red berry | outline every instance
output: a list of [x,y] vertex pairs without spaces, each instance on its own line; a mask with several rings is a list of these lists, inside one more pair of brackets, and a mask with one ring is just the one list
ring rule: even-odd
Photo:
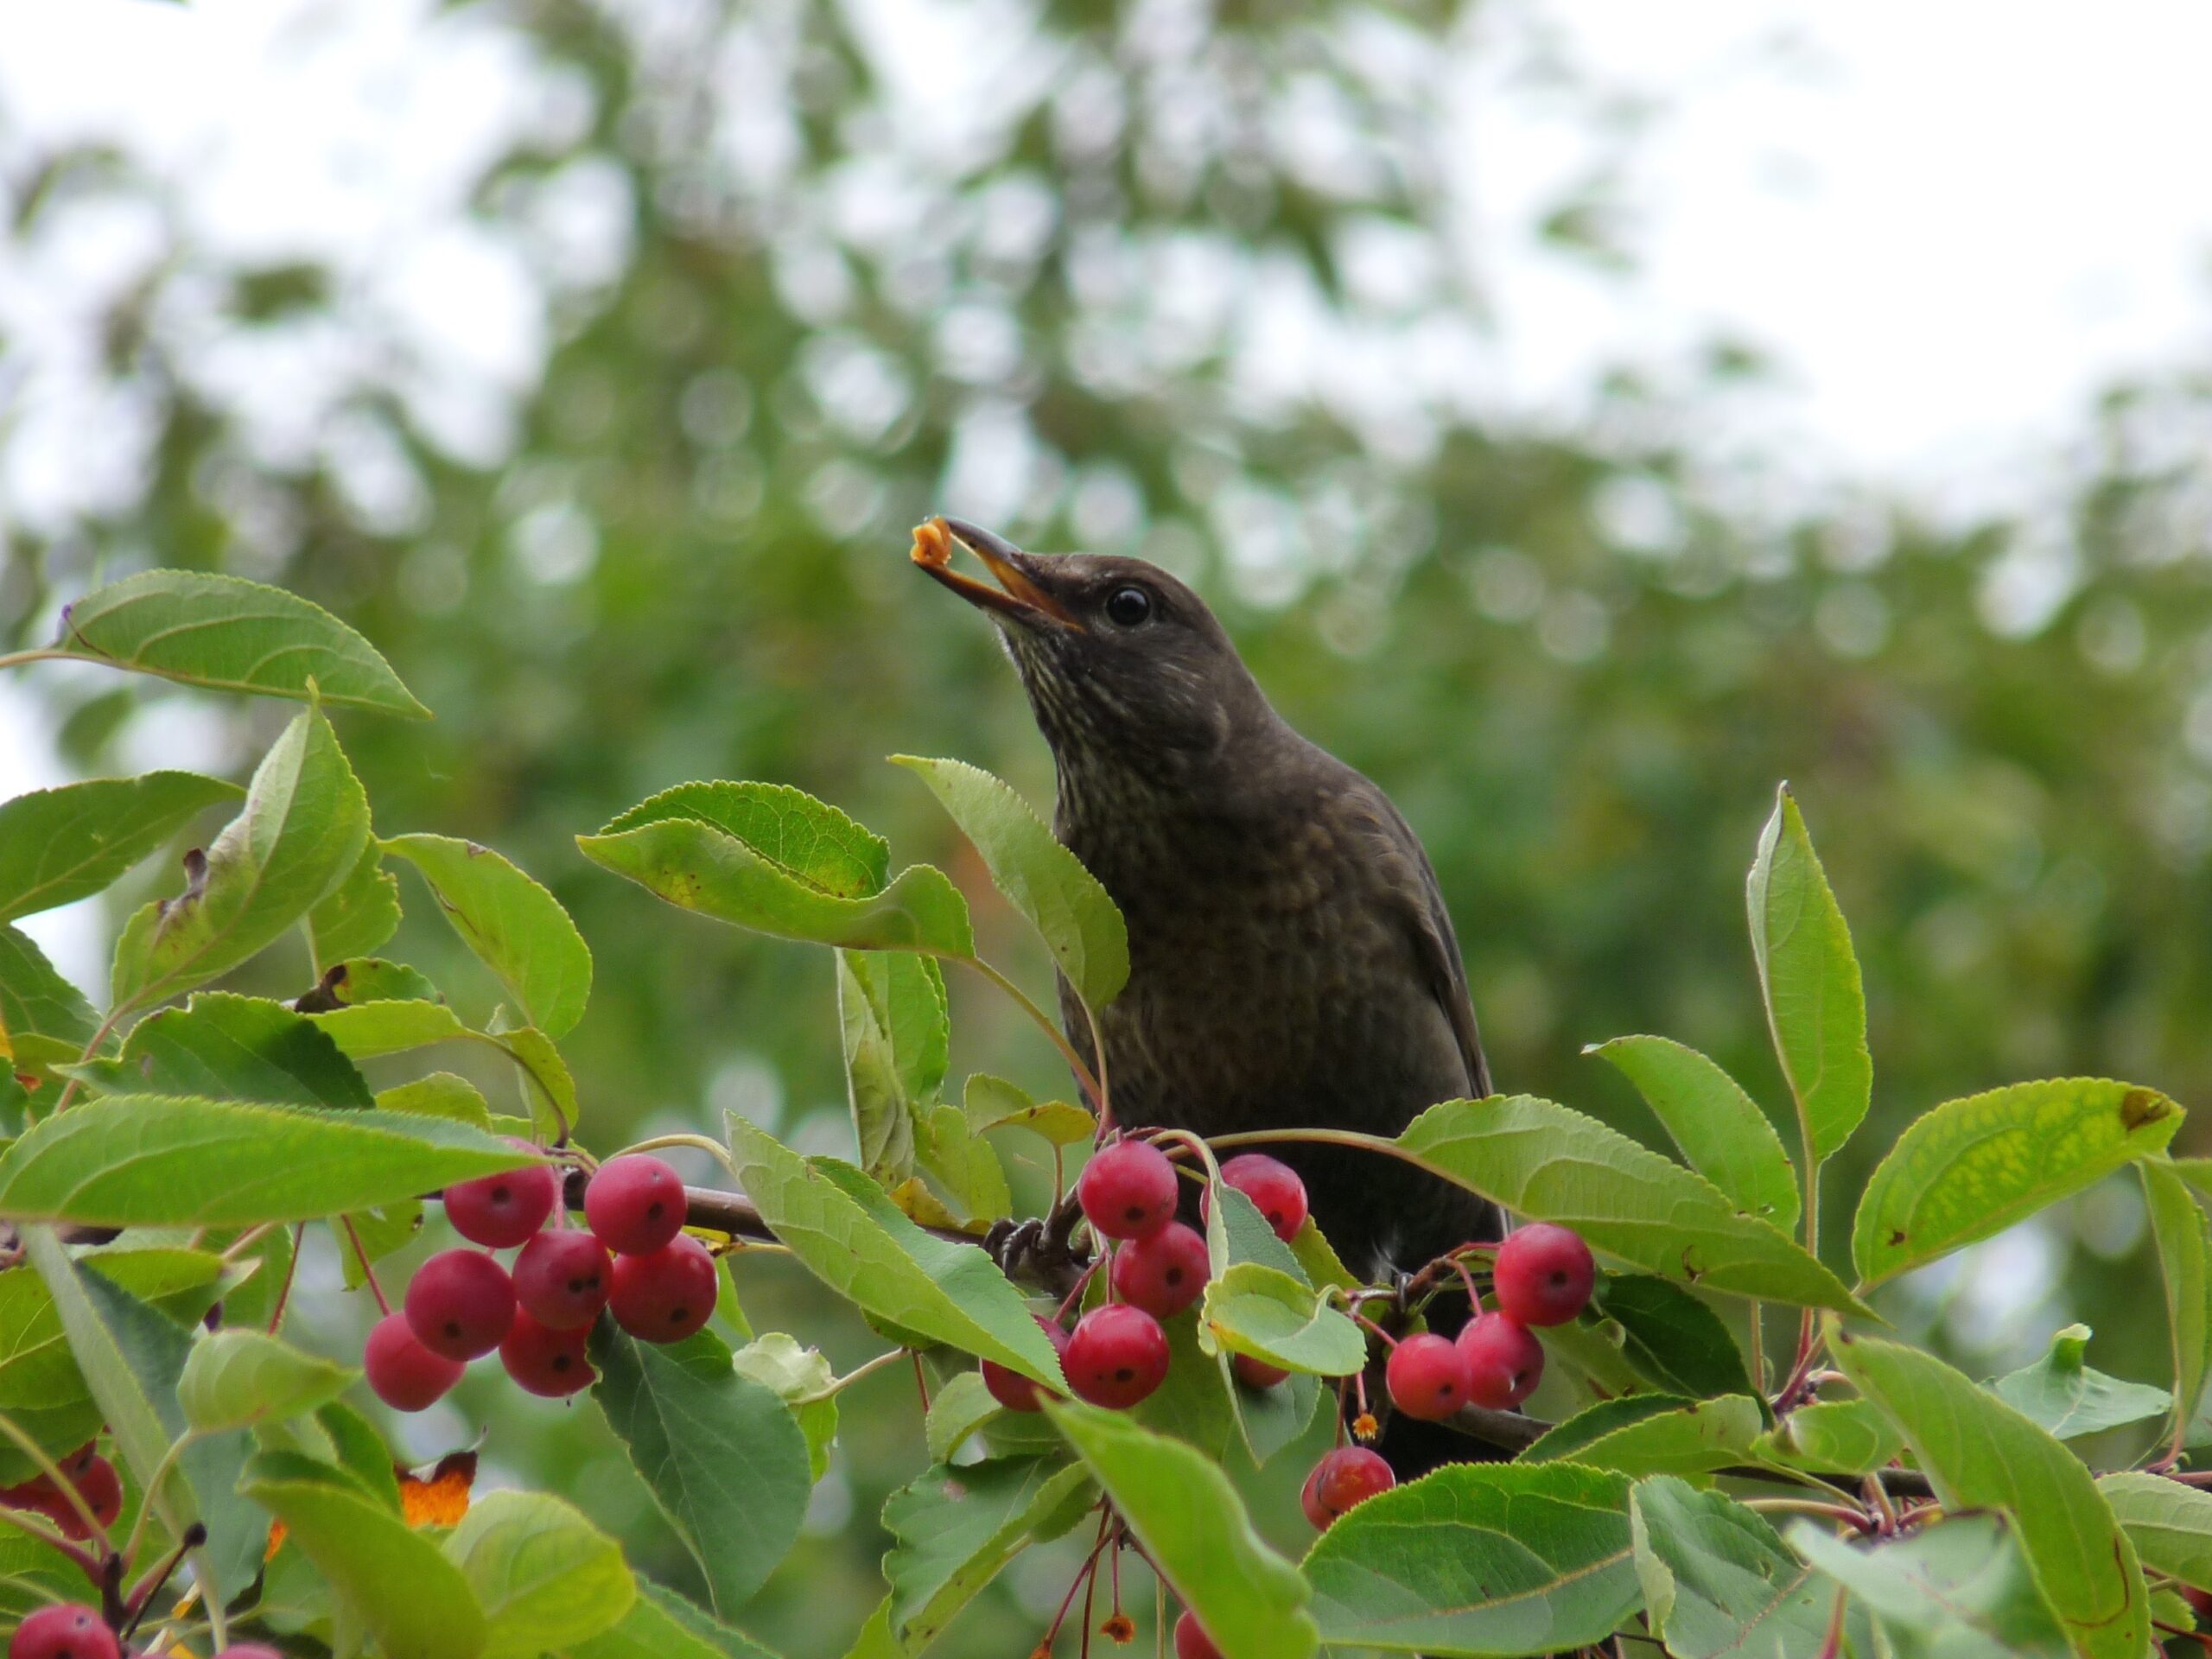
[[1179,1198],[1179,1180],[1173,1164],[1154,1147],[1145,1141],[1118,1141],[1099,1150],[1081,1172],[1076,1192],[1085,1217],[1100,1235],[1115,1239],[1139,1239],[1157,1233],[1173,1218]]
[[507,1273],[493,1257],[477,1250],[456,1248],[433,1255],[419,1268],[406,1291],[404,1306],[407,1324],[423,1346],[449,1359],[467,1361],[493,1351],[505,1335],[515,1313],[514,1287]]
[[1392,1351],[1385,1373],[1389,1396],[1398,1410],[1408,1416],[1424,1421],[1440,1421],[1452,1414],[1469,1400],[1470,1386],[1467,1359],[1449,1338],[1432,1333],[1421,1333],[1402,1338]]
[[1499,1248],[1494,1268],[1494,1288],[1499,1310],[1527,1326],[1550,1326],[1575,1318],[1589,1302],[1596,1271],[1590,1249],[1579,1235],[1568,1228],[1538,1222],[1516,1230]]
[[378,1397],[392,1408],[407,1413],[423,1410],[443,1396],[460,1379],[465,1368],[461,1362],[432,1352],[416,1338],[404,1312],[383,1317],[372,1330],[365,1344],[364,1363],[367,1381]]
[[9,1659],[118,1659],[119,1646],[114,1635],[92,1608],[74,1603],[45,1606],[24,1618],[8,1646]]
[[1309,1213],[1307,1197],[1302,1180],[1287,1165],[1265,1154],[1243,1154],[1231,1159],[1219,1167],[1222,1181],[1241,1192],[1254,1203],[1277,1236],[1287,1242],[1296,1236]]
[[1222,1652],[1199,1624],[1192,1612],[1185,1611],[1179,1617],[1174,1629],[1174,1644],[1177,1659],[1223,1659]]
[[1169,1341],[1155,1318],[1140,1308],[1125,1304],[1107,1304],[1084,1315],[1071,1335],[1062,1364],[1072,1393],[1092,1404],[1116,1409],[1130,1408],[1151,1395],[1166,1377],[1170,1361]]
[[562,1228],[538,1232],[524,1245],[515,1262],[512,1275],[518,1304],[539,1323],[553,1329],[578,1329],[588,1326],[606,1304],[610,1293],[612,1265],[607,1250],[594,1235],[581,1229]]
[[499,1358],[509,1376],[527,1392],[549,1398],[563,1398],[589,1385],[595,1376],[586,1353],[587,1328],[557,1329],[545,1325],[525,1311],[518,1310],[513,1324],[499,1347]]
[[1114,1255],[1109,1277],[1116,1297],[1163,1319],[1169,1319],[1198,1300],[1210,1276],[1211,1267],[1206,1242],[1198,1231],[1178,1220],[1146,1236],[1122,1243]]
[[1307,1518],[1317,1529],[1325,1530],[1337,1519],[1356,1505],[1395,1486],[1395,1478],[1388,1463],[1377,1453],[1363,1446],[1344,1446],[1332,1450],[1320,1459],[1305,1483],[1300,1501]]
[[646,1255],[667,1246],[682,1230],[687,1205],[681,1180],[675,1170],[664,1161],[646,1154],[626,1154],[610,1160],[594,1173],[585,1191],[585,1211],[589,1228],[608,1249],[620,1254]]
[[[1043,1389],[1027,1376],[989,1360],[982,1360],[981,1370],[987,1390],[1003,1408],[1016,1412],[1033,1413],[1040,1409],[1041,1397],[1060,1397],[1048,1389]],[[1069,1339],[1067,1332],[1053,1321],[1033,1315],[1053,1347],[1056,1355],[1065,1358]]]
[[445,1190],[444,1201],[448,1221],[463,1237],[489,1248],[504,1249],[523,1244],[545,1224],[558,1200],[559,1178],[550,1164],[538,1163],[457,1184]]
[[1503,1313],[1485,1313],[1462,1329],[1456,1344],[1467,1365],[1468,1396],[1472,1403],[1496,1410],[1517,1405],[1532,1393],[1541,1377],[1545,1357],[1541,1345],[1525,1326]]
[[624,1254],[613,1262],[609,1304],[616,1322],[626,1331],[642,1340],[661,1343],[677,1342],[702,1328],[715,1308],[717,1293],[716,1274],[712,1254],[697,1240],[681,1234],[666,1245],[649,1254]]
[[[123,1501],[122,1485],[115,1465],[105,1458],[96,1456],[73,1478],[79,1496],[91,1510],[103,1529],[114,1525],[121,1514]],[[81,1541],[91,1535],[75,1506],[68,1503],[66,1497],[57,1493],[54,1512],[66,1536]]]
[[1232,1356],[1232,1370],[1239,1382],[1255,1390],[1263,1390],[1275,1387],[1287,1379],[1291,1373],[1286,1369],[1276,1367],[1247,1355],[1239,1353]]
[[96,1440],[90,1440],[67,1456],[55,1459],[61,1473],[73,1479],[89,1469],[98,1456]]

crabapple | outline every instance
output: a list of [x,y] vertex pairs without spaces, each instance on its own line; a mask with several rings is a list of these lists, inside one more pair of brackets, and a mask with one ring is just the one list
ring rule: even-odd
[[1150,1395],[1165,1378],[1170,1363],[1170,1349],[1165,1332],[1153,1315],[1132,1305],[1117,1303],[1101,1306],[1084,1316],[1071,1334],[1063,1357],[1063,1368],[1072,1392],[1090,1403],[1115,1409],[1131,1408]]
[[1077,1197],[1087,1220],[1103,1237],[1137,1240],[1158,1232],[1173,1218],[1179,1198],[1179,1179],[1173,1165],[1158,1148],[1146,1141],[1122,1140],[1101,1148],[1084,1166],[1077,1183]]
[[1380,1454],[1364,1446],[1345,1446],[1334,1448],[1319,1459],[1301,1491],[1301,1505],[1309,1521],[1318,1529],[1325,1530],[1335,1520],[1357,1504],[1395,1486],[1395,1476]]
[[1203,1294],[1211,1269],[1207,1246],[1203,1236],[1180,1221],[1173,1221],[1149,1235],[1123,1243],[1116,1249],[1110,1271],[1110,1281],[1117,1299],[1134,1305],[1160,1319],[1166,1319],[1194,1303]]
[[1471,1389],[1468,1360],[1450,1338],[1426,1332],[1403,1338],[1391,1351],[1386,1370],[1386,1382],[1390,1397],[1398,1410],[1409,1417],[1424,1421],[1439,1421],[1450,1416],[1469,1400]]
[[[1033,1413],[1040,1409],[1042,1397],[1060,1397],[1054,1392],[1042,1388],[1026,1376],[988,1359],[982,1361],[982,1375],[988,1392],[1006,1409],[1023,1413]],[[1056,1356],[1064,1360],[1068,1344],[1068,1333],[1054,1322],[1041,1316],[1032,1315],[1052,1344]]]
[[1475,1404],[1493,1409],[1508,1409],[1527,1398],[1541,1378],[1545,1357],[1541,1345],[1526,1327],[1506,1313],[1485,1312],[1462,1329],[1456,1344],[1467,1365],[1470,1400]]
[[514,1263],[512,1276],[518,1303],[540,1324],[560,1331],[588,1327],[607,1301],[613,1268],[607,1249],[593,1234],[582,1229],[561,1228],[539,1232],[524,1245]]
[[620,1254],[646,1255],[667,1246],[682,1230],[687,1205],[680,1177],[668,1163],[647,1154],[630,1154],[612,1159],[593,1173],[585,1192],[585,1214],[591,1230],[609,1249]]
[[620,1254],[613,1262],[609,1306],[617,1323],[631,1335],[652,1343],[671,1343],[690,1336],[704,1325],[715,1308],[718,1291],[713,1256],[698,1240],[680,1234],[664,1246],[648,1254]]
[[386,1405],[403,1412],[419,1412],[442,1398],[460,1379],[465,1368],[462,1363],[432,1351],[417,1339],[404,1312],[387,1314],[371,1330],[365,1346],[364,1364],[370,1388]]
[[1591,1251],[1579,1235],[1568,1228],[1537,1222],[1517,1230],[1499,1246],[1493,1271],[1494,1289],[1499,1310],[1527,1326],[1550,1326],[1577,1317],[1590,1300],[1596,1271]]

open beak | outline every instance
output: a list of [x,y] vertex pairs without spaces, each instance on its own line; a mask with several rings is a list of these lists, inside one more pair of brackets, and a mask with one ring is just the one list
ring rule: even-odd
[[[928,575],[975,606],[1033,626],[1043,622],[1082,632],[1084,625],[1033,579],[1027,569],[1032,557],[992,533],[963,522],[936,517],[914,528],[911,558]],[[998,581],[998,588],[951,569],[951,561],[956,545],[970,550]]]

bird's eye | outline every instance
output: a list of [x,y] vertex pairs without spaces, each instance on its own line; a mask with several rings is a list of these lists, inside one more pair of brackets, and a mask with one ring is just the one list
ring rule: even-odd
[[1119,627],[1134,628],[1150,619],[1154,607],[1152,597],[1144,588],[1135,586],[1124,586],[1113,591],[1105,601],[1104,612],[1109,620]]

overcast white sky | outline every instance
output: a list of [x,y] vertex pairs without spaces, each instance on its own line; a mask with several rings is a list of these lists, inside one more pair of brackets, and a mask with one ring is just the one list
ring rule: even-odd
[[[1526,224],[1585,154],[1537,97],[1506,85],[1503,54],[1475,54],[1467,73],[1466,193],[1476,205],[1498,330],[1499,405],[1549,416],[1573,410],[1594,366],[1624,358],[1664,359],[1720,327],[1767,348],[1783,367],[1783,393],[1761,407],[1758,436],[1804,474],[1872,478],[1941,499],[2026,503],[2093,393],[2113,377],[2212,356],[2212,190],[2204,175],[2203,71],[2212,60],[2212,7],[2118,0],[2094,8],[1895,0],[1707,0],[1686,8],[1624,0],[1496,0],[1498,29],[1545,17],[1611,80],[1648,91],[1667,110],[1628,179],[1641,275],[1600,281],[1532,248]],[[435,15],[429,0],[0,0],[0,141],[106,137],[186,192],[194,219],[234,249],[334,257],[383,304],[419,315],[436,361],[474,375],[429,391],[463,434],[493,419],[470,386],[525,387],[542,346],[543,296],[516,256],[443,228],[481,162],[524,122],[560,119],[559,102],[524,97],[526,59],[491,10]],[[0,267],[0,329],[35,336],[91,302],[105,250],[89,246],[34,269]],[[53,764],[23,702],[0,683],[0,796],[53,779]],[[868,0],[921,32],[1000,0]],[[73,973],[96,982],[101,970],[61,916],[38,924]],[[566,212],[581,226],[620,208],[583,179]],[[102,232],[119,247],[146,231],[124,220]],[[122,430],[129,411],[89,411]]]

